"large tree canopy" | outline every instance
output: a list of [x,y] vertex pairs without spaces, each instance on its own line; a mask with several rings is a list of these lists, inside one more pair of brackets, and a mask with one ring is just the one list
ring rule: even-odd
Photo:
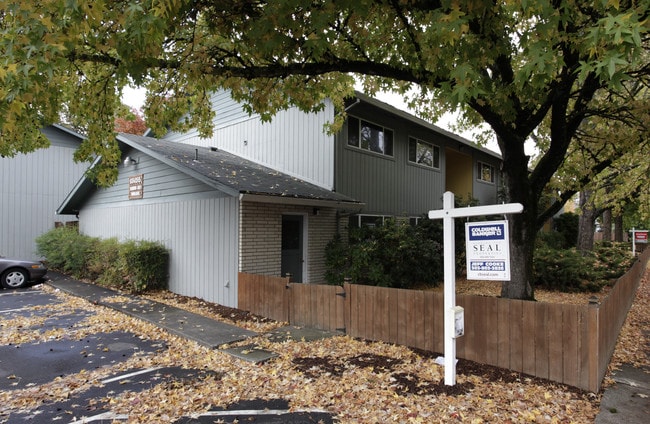
[[[645,85],[648,74],[648,2],[616,0],[555,0],[551,1],[463,0],[179,0],[44,0],[33,2],[2,0],[1,12],[0,66],[0,154],[9,155],[44,145],[38,129],[64,115],[74,116],[88,128],[88,138],[76,155],[82,161],[99,154],[103,159],[95,177],[104,184],[113,181],[120,156],[110,131],[122,87],[131,82],[149,88],[145,112],[147,121],[158,133],[171,124],[196,127],[208,135],[212,116],[207,99],[210,91],[224,87],[267,119],[277,110],[293,105],[307,111],[317,110],[326,96],[341,108],[357,77],[371,95],[381,89],[402,93],[423,118],[434,119],[447,109],[460,108],[469,122],[486,122],[495,133],[504,159],[504,177],[508,201],[523,203],[525,212],[512,218],[513,281],[502,288],[504,297],[531,298],[532,247],[537,229],[576,189],[558,192],[558,200],[542,208],[539,202],[584,122],[597,115],[619,116],[625,112],[625,104],[611,108],[592,101],[599,92],[621,92],[634,81]],[[541,155],[533,168],[523,148],[526,139],[544,133]],[[593,175],[610,165],[614,158],[601,158],[582,174]]]

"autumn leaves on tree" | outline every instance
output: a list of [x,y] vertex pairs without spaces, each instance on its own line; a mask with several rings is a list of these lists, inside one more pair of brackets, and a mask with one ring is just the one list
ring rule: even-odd
[[[227,89],[250,110],[269,120],[277,110],[295,105],[305,111],[318,110],[328,97],[341,112],[329,130],[336,130],[343,121],[344,99],[351,94],[357,80],[369,95],[386,89],[401,93],[422,118],[434,120],[447,110],[461,110],[463,124],[488,123],[502,152],[506,202],[523,203],[525,212],[511,218],[512,281],[502,287],[504,297],[528,299],[534,297],[530,282],[534,241],[541,224],[587,183],[601,178],[614,179],[636,158],[632,153],[647,148],[647,122],[639,121],[637,110],[648,104],[648,2],[563,0],[551,2],[425,1],[359,0],[354,2],[281,0],[277,1],[235,0],[224,2],[174,0],[89,2],[74,0],[28,2],[4,0],[0,18],[0,98],[0,153],[8,156],[45,145],[38,129],[65,116],[72,116],[87,129],[88,137],[77,153],[78,161],[103,156],[95,178],[103,185],[114,182],[119,156],[113,123],[122,88],[133,83],[149,89],[144,111],[148,125],[158,134],[170,127],[177,129],[198,128],[202,135],[210,134],[213,115],[208,95],[216,89]],[[616,121],[634,134],[623,144],[611,145],[612,138],[595,136]],[[598,139],[603,148],[591,147],[588,160],[579,159],[581,166],[568,166],[588,140]],[[524,152],[524,142],[535,139],[539,153],[534,162]]]

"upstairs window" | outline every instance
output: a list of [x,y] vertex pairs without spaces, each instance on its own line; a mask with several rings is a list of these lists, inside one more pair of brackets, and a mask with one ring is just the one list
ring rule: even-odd
[[393,156],[393,131],[380,126],[354,117],[348,117],[348,145],[361,149],[388,156]]
[[409,162],[437,169],[440,167],[440,151],[439,147],[427,142],[417,139],[413,137],[409,137],[409,150],[408,154]]
[[493,166],[482,162],[477,162],[478,166],[478,180],[489,183],[495,183],[495,170]]

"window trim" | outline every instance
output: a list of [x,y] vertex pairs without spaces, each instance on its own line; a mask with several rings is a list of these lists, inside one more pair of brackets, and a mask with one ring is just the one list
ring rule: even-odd
[[381,223],[378,225],[384,225],[386,220],[391,218],[391,216],[389,215],[373,214],[356,214],[352,216],[356,220],[356,224],[354,228],[360,228],[364,225],[369,225],[367,224],[362,224],[362,218],[375,218],[375,220],[381,220]]
[[[395,132],[393,129],[372,121],[355,116],[349,115],[346,130],[346,147],[366,153],[373,154],[383,158],[395,159]],[[390,130],[391,136],[391,149],[390,147],[391,155],[383,152],[377,152],[373,150],[364,148],[361,145],[361,130],[363,122],[380,128],[385,137],[386,132]],[[350,144],[350,129],[349,120],[351,119],[356,119],[358,123],[357,145],[353,144]]]
[[[439,170],[441,169],[441,148],[436,144],[432,142],[426,141],[417,137],[413,136],[408,136],[407,155],[407,162],[411,165],[422,167],[426,169]],[[426,164],[416,162],[411,160],[411,156],[410,152],[411,146],[411,140],[414,140],[416,144],[416,151],[417,149],[417,144],[420,143],[425,144],[431,146],[433,156],[432,160],[434,163],[430,166]],[[438,152],[438,163],[436,167],[435,160],[435,153],[436,149]]]
[[[496,184],[496,167],[488,163],[481,161],[477,161],[477,181],[488,184]],[[489,167],[490,171],[491,180],[487,180],[483,178],[483,166]]]

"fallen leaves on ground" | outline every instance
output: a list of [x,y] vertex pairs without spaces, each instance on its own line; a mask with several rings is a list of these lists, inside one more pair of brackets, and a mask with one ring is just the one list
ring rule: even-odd
[[[598,411],[599,396],[558,384],[509,371],[461,360],[458,365],[457,386],[444,386],[444,368],[436,364],[433,355],[400,346],[339,336],[313,342],[293,341],[275,342],[263,335],[247,341],[278,354],[277,358],[262,364],[255,364],[237,359],[219,350],[212,350],[163,331],[153,325],[108,308],[98,306],[45,287],[61,299],[63,303],[48,305],[48,317],[79,309],[92,310],[92,314],[76,325],[61,332],[48,333],[30,330],[42,321],[42,317],[18,318],[2,321],[0,342],[18,344],[64,337],[82,337],[93,332],[129,331],[149,340],[161,340],[168,348],[153,354],[137,355],[119,364],[63,377],[49,383],[18,390],[0,392],[0,402],[7,411],[31,410],[42,403],[60,400],[99,384],[102,379],[128,369],[161,366],[178,366],[216,371],[214,376],[200,381],[180,381],[164,383],[139,393],[126,392],[108,400],[114,413],[128,414],[130,422],[162,423],[245,400],[260,399],[286,399],[293,410],[320,409],[329,411],[342,423],[417,422],[516,423],[592,423]],[[647,273],[621,334],[612,363],[647,361],[638,348],[643,329],[649,322],[650,284]],[[215,306],[200,300],[159,292],[146,298],[186,309],[258,331],[262,328],[274,329],[282,324],[254,317],[246,317],[242,311]]]
[[287,324],[288,323],[278,322],[240,309],[232,308],[210,302],[194,297],[189,297],[180,295],[166,291],[157,291],[144,294],[142,296],[147,299],[190,311],[194,313],[218,320],[260,333],[265,333],[274,330]]
[[[591,298],[595,296],[600,299],[604,298],[612,288],[606,285],[598,292],[585,292],[567,293],[536,288],[534,294],[535,299],[540,302],[582,305],[588,304]],[[500,296],[502,283],[497,281],[469,280],[462,278],[457,278],[456,283],[456,295],[472,295],[496,297]],[[430,288],[429,290],[442,293],[444,289],[444,284],[434,288]]]
[[623,364],[630,364],[636,367],[644,366],[648,367],[648,361],[650,345],[650,334],[647,329],[650,329],[650,261],[644,276],[640,283],[633,303],[629,311],[625,322],[618,337],[617,344],[609,365],[609,371],[619,368]]

